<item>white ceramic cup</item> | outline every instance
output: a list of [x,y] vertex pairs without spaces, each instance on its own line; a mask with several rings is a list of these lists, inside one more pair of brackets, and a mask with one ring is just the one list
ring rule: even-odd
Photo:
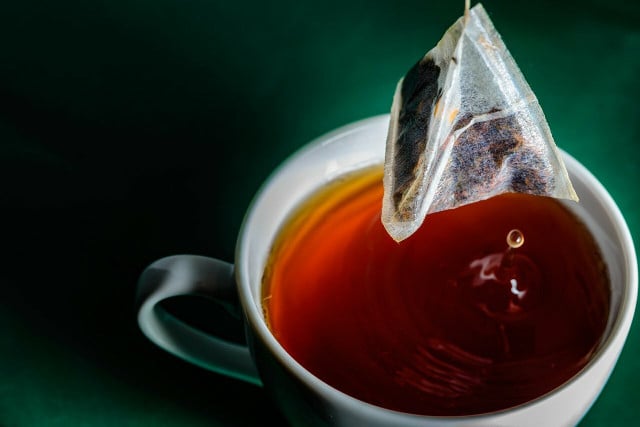
[[[389,410],[366,403],[341,392],[316,377],[289,355],[273,336],[266,324],[261,303],[261,290],[263,271],[272,243],[281,225],[292,209],[313,192],[344,173],[383,162],[389,115],[380,115],[344,126],[311,142],[290,157],[268,178],[250,205],[240,232],[233,264],[197,255],[175,255],[155,261],[142,273],[138,286],[138,323],[145,335],[162,348],[201,367],[264,386],[292,425],[382,426],[572,426],[578,423],[597,398],[615,366],[628,334],[636,305],[638,278],[637,260],[630,231],[618,207],[606,190],[588,170],[568,154],[562,153],[580,202],[566,202],[568,206],[582,218],[596,238],[608,266],[612,285],[610,316],[604,339],[593,357],[583,369],[567,382],[541,397],[510,409],[474,416],[448,417],[421,416]],[[211,310],[229,309],[240,314],[237,321],[244,323],[248,346],[226,341],[193,328],[165,311],[160,303],[165,299],[182,295],[200,295],[214,300]]]

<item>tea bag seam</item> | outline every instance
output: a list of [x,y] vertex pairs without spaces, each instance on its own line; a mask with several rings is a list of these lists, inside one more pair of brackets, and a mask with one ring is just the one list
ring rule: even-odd
[[454,131],[450,139],[456,140],[462,134],[470,127],[475,124],[500,118],[504,118],[517,113],[523,110],[534,101],[531,97],[528,97],[523,100],[518,101],[515,105],[507,109],[504,109],[492,112],[485,113],[475,116],[463,127]]
[[[477,33],[477,41],[486,49],[478,49],[477,51],[483,60],[495,74],[499,75],[501,79],[497,79],[500,90],[510,104],[522,98],[521,94],[516,89],[516,85],[504,83],[516,76],[523,83],[525,82],[522,74],[506,46],[501,47],[491,41],[496,40],[500,42],[504,45],[504,42],[486,13],[485,9],[479,4],[477,8],[473,8],[470,12],[475,15],[485,28],[477,26],[477,21],[470,20],[467,29]],[[513,73],[506,72],[508,68],[506,65],[506,61],[511,62]],[[503,57],[495,53],[500,52]]]

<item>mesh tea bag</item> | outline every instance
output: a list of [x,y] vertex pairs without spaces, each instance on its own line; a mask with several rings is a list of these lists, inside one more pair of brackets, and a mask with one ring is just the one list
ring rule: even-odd
[[515,192],[578,200],[539,103],[481,4],[477,4],[456,21],[446,32],[438,44],[431,50],[399,81],[394,95],[386,145],[382,221],[390,236],[397,241],[407,238],[419,228],[428,214],[461,206],[507,192]]

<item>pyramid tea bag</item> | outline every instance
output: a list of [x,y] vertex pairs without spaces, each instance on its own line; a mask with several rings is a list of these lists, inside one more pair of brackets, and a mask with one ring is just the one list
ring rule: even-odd
[[407,238],[419,228],[428,214],[461,206],[507,192],[514,192],[578,200],[539,103],[481,4],[477,4],[456,21],[446,32],[440,42],[421,59],[398,83],[393,100],[385,153],[382,222],[390,235],[396,242]]

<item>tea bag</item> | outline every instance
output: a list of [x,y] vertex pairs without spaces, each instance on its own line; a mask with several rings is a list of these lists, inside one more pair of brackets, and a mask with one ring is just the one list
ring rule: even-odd
[[390,236],[397,241],[407,238],[419,228],[428,214],[465,205],[507,192],[516,192],[578,200],[539,103],[481,4],[468,9],[468,3],[464,13],[446,32],[440,42],[421,59],[398,83],[393,100],[385,153],[382,221]]

